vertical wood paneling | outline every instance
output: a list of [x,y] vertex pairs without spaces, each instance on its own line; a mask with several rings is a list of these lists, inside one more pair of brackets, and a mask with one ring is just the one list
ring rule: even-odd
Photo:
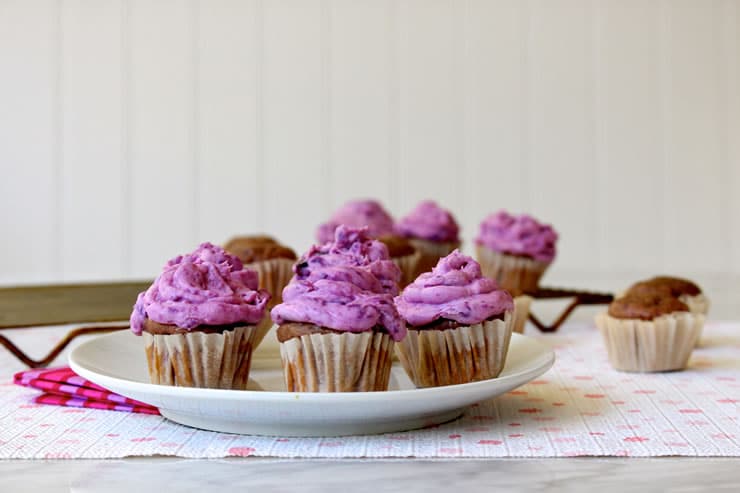
[[58,189],[55,181],[58,162],[59,130],[58,84],[59,80],[59,10],[55,1],[5,1],[0,4],[0,154],[0,166],[3,170],[0,182],[0,224],[3,246],[0,258],[0,281],[8,283],[19,282],[45,282],[58,278],[60,273],[58,249]]
[[264,168],[264,225],[281,240],[300,250],[307,248],[313,240],[315,226],[329,214],[327,194],[331,192],[325,180],[326,172],[322,158],[322,131],[322,101],[321,6],[319,1],[281,0],[264,3],[264,43],[262,85]]
[[199,179],[197,186],[199,190],[198,229],[201,241],[222,242],[232,235],[256,232],[262,208],[257,191],[257,114],[256,82],[259,75],[255,70],[257,51],[255,40],[255,23],[262,20],[256,16],[256,3],[237,0],[221,0],[215,1],[199,2],[198,15],[199,22],[197,54],[198,64],[198,109]]
[[[722,231],[722,202],[721,197],[724,168],[719,127],[721,120],[718,101],[722,87],[718,80],[720,46],[715,35],[721,26],[715,10],[692,1],[673,1],[667,3],[664,11],[668,17],[668,33],[666,49],[669,79],[662,82],[667,86],[668,116],[665,121],[670,146],[664,179],[665,235],[665,269],[674,272],[686,271],[688,265],[700,267],[704,271],[722,272],[728,252]],[[707,255],[707,249],[712,249],[716,255]]]
[[389,46],[394,41],[388,36],[389,16],[394,14],[390,3],[364,0],[334,1],[331,16],[331,117],[332,207],[336,207],[348,199],[363,197],[375,197],[387,204],[391,204],[393,200],[393,191],[390,185],[398,173],[387,164],[393,159],[388,130],[392,116],[391,107],[392,96],[388,78],[392,76]]
[[121,251],[126,247],[122,233],[122,189],[118,181],[122,171],[122,136],[121,5],[119,0],[92,2],[71,0],[65,2],[62,14],[62,60],[63,66],[61,84],[62,131],[61,154],[63,172],[61,176],[63,193],[61,235],[58,241],[63,260],[63,278],[68,280],[116,278],[121,275]]
[[600,136],[598,142],[603,173],[597,186],[600,215],[598,219],[604,268],[608,271],[624,272],[637,271],[649,274],[661,265],[662,245],[661,158],[660,97],[658,83],[658,29],[659,11],[657,3],[649,3],[636,0],[627,2],[611,2],[602,4],[600,15],[599,66],[597,83],[600,90],[600,112],[597,124]]
[[465,54],[466,82],[464,91],[467,99],[465,128],[466,154],[466,176],[463,194],[468,200],[467,214],[462,217],[468,239],[477,234],[479,222],[488,214],[502,208],[517,211],[525,210],[523,170],[526,164],[526,150],[522,135],[526,127],[526,61],[522,48],[526,47],[527,35],[527,9],[522,1],[506,1],[470,0],[467,17],[468,34]]
[[556,270],[593,270],[597,268],[598,251],[595,237],[596,219],[593,204],[595,199],[594,132],[592,117],[594,101],[593,92],[592,17],[591,3],[583,0],[535,2],[532,6],[529,45],[530,134],[528,140],[530,147],[530,168],[528,172],[528,201],[531,211],[542,219],[555,225],[561,235]]
[[193,234],[196,218],[193,164],[193,102],[192,2],[181,0],[151,2],[137,0],[131,2],[129,25],[131,32],[131,57],[130,124],[131,194],[131,237],[128,241],[134,276],[150,276],[157,271],[166,260],[195,246],[196,239]]
[[400,5],[399,18],[400,41],[399,46],[400,90],[400,213],[405,215],[420,199],[433,198],[449,209],[459,210],[463,179],[460,170],[464,168],[463,155],[463,140],[460,131],[463,120],[463,110],[458,57],[462,57],[461,33],[456,27],[458,11],[454,7],[455,3],[445,0],[407,0]]

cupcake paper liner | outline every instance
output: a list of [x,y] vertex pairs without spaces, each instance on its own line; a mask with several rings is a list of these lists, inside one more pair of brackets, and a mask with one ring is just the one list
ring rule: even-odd
[[538,287],[540,279],[549,266],[548,262],[539,261],[526,257],[506,254],[494,251],[482,245],[476,245],[477,259],[485,276],[497,280],[500,286],[515,293],[524,292],[534,292]]
[[150,379],[152,383],[172,386],[245,390],[247,385],[253,347],[252,341],[255,331],[255,326],[243,326],[217,333],[193,332],[178,334],[159,334],[143,333]]
[[706,316],[708,314],[710,306],[710,302],[708,297],[701,293],[693,296],[691,295],[680,295],[679,300],[686,304],[689,308],[689,310],[693,313],[701,314]]
[[293,275],[293,270],[294,261],[289,259],[281,258],[275,258],[246,264],[244,267],[257,271],[259,282],[259,287],[266,290],[270,293],[271,298],[266,307],[265,311],[265,315],[261,322],[257,324],[256,331],[254,338],[254,347],[258,346],[273,326],[270,316],[270,311],[273,307],[282,302],[282,291],[289,282]]
[[522,295],[514,297],[514,307],[513,326],[512,331],[516,333],[522,334],[529,316],[530,307],[533,300],[532,297],[525,295]]
[[505,362],[511,336],[514,316],[512,312],[506,312],[504,320],[485,321],[479,324],[443,330],[409,328],[407,336],[396,346],[399,358],[407,374],[417,387],[429,387],[468,383],[497,377],[503,369]]
[[388,333],[374,332],[348,333],[312,334],[293,338],[279,344],[287,392],[350,392],[383,391],[387,390],[389,381],[394,342]]
[[401,278],[398,287],[402,289],[413,281],[416,277],[419,262],[421,258],[421,252],[417,249],[413,254],[397,257],[392,257],[391,259],[401,272]]
[[689,312],[676,312],[658,317],[650,321],[635,319],[618,319],[603,313],[596,316],[596,324],[604,338],[610,362],[615,369],[630,372],[655,372],[677,370],[685,368],[692,351],[700,336],[705,319],[703,315]]
[[420,259],[416,267],[416,271],[413,277],[415,279],[419,275],[425,272],[431,271],[434,266],[438,263],[439,259],[449,255],[451,252],[460,247],[460,241],[450,242],[440,242],[417,238],[409,238],[409,242],[420,252]]

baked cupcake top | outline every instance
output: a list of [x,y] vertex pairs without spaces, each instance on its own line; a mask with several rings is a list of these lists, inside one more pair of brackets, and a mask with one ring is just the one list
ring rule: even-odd
[[191,330],[201,326],[220,326],[240,323],[256,324],[263,318],[265,307],[270,297],[269,293],[258,289],[258,277],[255,271],[244,269],[241,261],[236,257],[227,253],[221,248],[209,243],[203,243],[192,253],[178,256],[167,262],[161,273],[147,291],[139,294],[130,319],[132,331],[139,336],[142,332],[146,318],[160,324],[173,325],[181,329]]
[[449,255],[441,259],[432,271],[422,274],[411,284],[405,288],[401,295],[394,299],[401,317],[410,325],[416,327],[427,325],[440,320],[449,320],[468,325],[474,325],[513,309],[513,301],[511,295],[506,291],[498,288],[496,281],[482,276],[480,266],[475,260],[455,250]]
[[297,258],[296,253],[290,248],[279,243],[271,237],[267,236],[239,236],[231,239],[224,245],[224,249],[228,252],[236,256],[241,260],[243,264],[248,264],[254,262],[282,258],[292,260]]
[[633,294],[616,299],[609,305],[608,314],[612,317],[620,319],[629,319],[652,320],[661,316],[676,312],[689,312],[689,307],[675,297],[658,294],[645,294],[641,295]]
[[551,225],[541,223],[528,214],[514,215],[502,210],[489,216],[480,224],[480,231],[475,241],[479,245],[485,246],[495,251],[508,254],[527,257],[544,262],[551,262],[556,254],[556,243],[558,239],[558,235]]
[[324,243],[334,241],[334,231],[340,225],[344,225],[356,228],[367,227],[369,236],[376,238],[386,235],[392,235],[394,232],[394,223],[393,219],[380,203],[374,200],[354,200],[346,203],[332,215],[329,221],[319,226],[316,233],[316,236],[319,243]]
[[393,303],[393,296],[397,293],[401,272],[389,258],[387,248],[381,242],[371,239],[366,228],[358,229],[341,226],[335,230],[334,241],[312,247],[294,266],[295,275],[283,292],[283,302],[271,310],[272,320],[279,325],[288,322],[302,322],[340,331],[355,332],[365,332],[381,326],[396,341],[404,338],[407,330]]
[[625,295],[648,295],[652,294],[659,295],[661,294],[675,297],[679,297],[683,295],[696,296],[702,293],[701,289],[694,283],[688,280],[676,277],[662,276],[658,276],[647,280],[639,282],[630,287]]
[[434,201],[428,200],[419,203],[416,208],[398,222],[396,226],[396,230],[399,235],[410,238],[416,238],[439,242],[454,242],[459,241],[459,227],[452,214],[448,211],[438,206]]

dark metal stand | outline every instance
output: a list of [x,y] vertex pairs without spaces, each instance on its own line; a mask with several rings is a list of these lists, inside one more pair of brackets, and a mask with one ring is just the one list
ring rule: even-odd
[[571,302],[554,322],[548,325],[540,321],[530,310],[529,319],[540,331],[548,333],[557,331],[577,307],[583,305],[596,305],[609,304],[614,298],[613,294],[598,293],[568,289],[558,288],[539,288],[537,291],[527,294],[536,300],[551,299],[559,299],[572,298]]

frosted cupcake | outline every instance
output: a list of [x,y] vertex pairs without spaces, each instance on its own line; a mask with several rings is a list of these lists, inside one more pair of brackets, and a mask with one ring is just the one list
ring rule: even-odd
[[615,369],[632,372],[653,372],[684,369],[701,333],[704,322],[704,315],[690,312],[687,305],[675,297],[658,294],[650,294],[642,295],[633,294],[616,299],[610,304],[608,312],[597,315],[596,323],[604,338],[610,362]]
[[312,247],[296,264],[294,277],[283,292],[283,302],[272,309],[272,319],[279,326],[277,330],[287,391],[304,392],[387,391],[394,342],[402,340],[406,333],[406,329],[393,303],[393,296],[398,293],[399,270],[389,258],[386,246],[369,237],[366,230],[341,226],[336,229],[334,241]]
[[295,252],[290,248],[279,243],[273,238],[269,236],[241,236],[230,239],[223,247],[226,251],[238,257],[246,268],[258,271],[259,287],[270,293],[271,298],[267,306],[266,315],[258,326],[254,340],[255,347],[261,342],[272,325],[269,314],[270,309],[282,301],[282,291],[290,280],[293,274],[293,266],[297,257]]
[[419,250],[421,256],[415,277],[432,269],[440,259],[460,247],[459,226],[450,212],[441,208],[434,201],[429,200],[420,202],[415,209],[396,224],[396,233],[406,238]]
[[269,297],[268,292],[258,289],[257,272],[244,268],[238,258],[209,243],[203,243],[193,253],[171,259],[149,289],[138,296],[130,321],[133,333],[145,337],[145,347],[151,383],[177,386],[228,389],[246,389],[254,344],[255,325],[262,320]]
[[536,292],[540,279],[555,257],[558,235],[550,225],[543,224],[527,214],[515,216],[504,211],[500,211],[487,217],[480,225],[480,231],[476,241],[477,257],[484,274],[497,280],[502,287],[516,294]]
[[641,296],[654,294],[655,295],[665,295],[674,297],[686,304],[691,312],[707,315],[709,310],[710,303],[708,298],[702,292],[701,288],[691,281],[681,278],[665,276],[659,276],[647,280],[638,282],[629,288],[625,294],[626,296],[635,295]]
[[399,358],[409,376],[418,388],[465,383],[493,378],[499,375],[504,366],[512,331],[514,303],[509,293],[499,288],[494,280],[482,276],[479,263],[455,250],[448,256],[442,259],[432,271],[421,275],[395,299],[399,313],[407,324],[408,334],[397,346]]
[[403,287],[416,276],[421,255],[417,248],[408,241],[395,235],[394,220],[378,201],[372,200],[354,200],[346,203],[332,215],[329,221],[319,226],[316,232],[316,237],[319,243],[333,242],[335,229],[341,225],[357,228],[366,227],[369,237],[382,240],[389,247],[391,260],[398,266],[402,273],[400,283]]

